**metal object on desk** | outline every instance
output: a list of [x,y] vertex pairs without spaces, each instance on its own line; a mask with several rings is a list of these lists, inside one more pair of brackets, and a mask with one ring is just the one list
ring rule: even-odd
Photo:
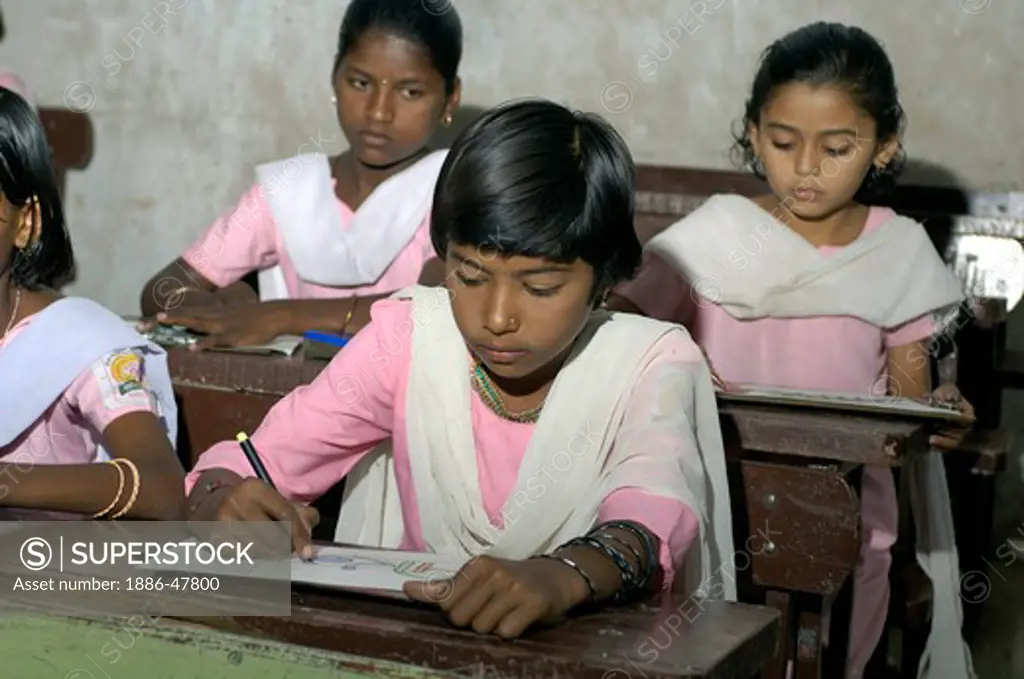
[[186,347],[196,343],[200,337],[193,333],[183,326],[158,324],[151,329],[140,332],[144,337],[154,343],[164,347]]

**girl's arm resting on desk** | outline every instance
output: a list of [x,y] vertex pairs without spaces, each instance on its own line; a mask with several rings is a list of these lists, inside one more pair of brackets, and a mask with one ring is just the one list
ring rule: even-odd
[[[180,312],[172,311],[157,317],[163,323],[182,325],[208,335],[193,346],[197,350],[215,347],[248,346],[264,344],[283,334],[301,335],[310,330],[349,335],[355,334],[370,322],[370,309],[374,303],[391,296],[390,293],[331,299],[279,300],[255,304],[242,304],[189,309],[184,307]],[[435,259],[424,264],[419,283],[423,285],[437,285],[443,282],[443,270],[439,270]]]
[[[135,502],[124,518],[184,520],[184,498],[181,490],[184,472],[170,443],[162,424],[153,412],[135,411],[124,414],[110,422],[103,432],[104,444],[111,457],[128,459],[136,465],[139,473],[139,491]],[[0,504],[11,507],[49,510],[93,515],[109,507],[118,494],[121,475],[112,464],[33,464],[28,461],[0,464],[0,476],[5,477],[0,487]],[[131,472],[124,470],[125,483],[123,491],[110,513],[117,513],[129,500],[133,484]]]
[[219,287],[204,276],[182,258],[178,258],[166,266],[149,280],[144,287],[140,299],[140,306],[143,316],[153,317],[162,312],[173,312],[179,309],[198,308],[258,301],[255,291],[240,280],[224,287]]
[[587,536],[611,548],[617,556],[613,557],[594,545],[569,543],[551,554],[518,561],[482,556],[472,559],[451,579],[438,582],[409,581],[405,585],[405,593],[414,600],[439,606],[455,626],[471,626],[476,632],[484,634],[494,633],[508,639],[518,637],[532,624],[554,624],[563,619],[569,611],[584,603],[603,604],[624,592],[624,571],[636,574],[637,580],[650,571],[657,559],[658,541],[644,526],[634,523],[631,530],[616,526],[599,526]]

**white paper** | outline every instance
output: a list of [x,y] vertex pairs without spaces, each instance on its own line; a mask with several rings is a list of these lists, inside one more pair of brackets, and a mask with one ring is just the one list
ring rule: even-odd
[[453,577],[462,564],[447,556],[435,554],[331,546],[318,547],[314,562],[304,562],[296,558],[292,560],[292,583],[322,586],[343,589],[378,590],[400,593],[404,583],[413,580],[437,581]]
[[274,353],[286,356],[291,356],[301,344],[303,340],[302,336],[292,335],[281,335],[270,342],[262,345],[231,347],[219,347],[212,350],[233,353],[256,353],[261,354]]

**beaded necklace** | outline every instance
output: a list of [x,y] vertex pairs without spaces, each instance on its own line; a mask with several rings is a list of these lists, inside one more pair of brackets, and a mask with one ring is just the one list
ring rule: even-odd
[[533,423],[538,421],[544,402],[533,408],[519,413],[513,413],[509,411],[497,389],[481,364],[477,362],[471,370],[471,382],[474,389],[488,408],[504,419],[520,423]]

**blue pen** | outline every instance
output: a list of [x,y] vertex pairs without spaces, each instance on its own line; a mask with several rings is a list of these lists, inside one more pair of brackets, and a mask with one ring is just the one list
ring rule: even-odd
[[348,343],[349,338],[345,336],[336,335],[314,331],[308,331],[304,333],[303,338],[324,343],[339,347],[343,347]]

